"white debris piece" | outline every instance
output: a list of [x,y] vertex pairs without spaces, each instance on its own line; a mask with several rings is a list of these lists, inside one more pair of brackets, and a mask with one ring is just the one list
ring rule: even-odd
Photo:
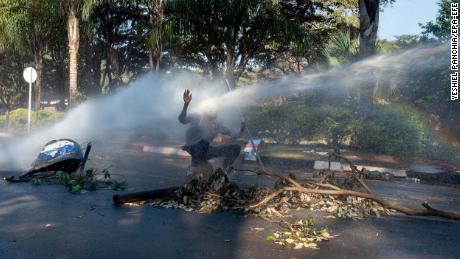
[[[327,161],[320,161],[318,160],[314,162],[314,169],[317,170],[325,170],[329,168],[329,162]],[[335,162],[331,161],[330,166],[330,170],[333,171],[342,171],[342,164],[339,162]]]

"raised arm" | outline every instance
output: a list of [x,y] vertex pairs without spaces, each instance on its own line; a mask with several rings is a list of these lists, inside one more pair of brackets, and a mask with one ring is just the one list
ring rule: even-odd
[[184,91],[183,97],[184,103],[183,108],[178,118],[179,120],[182,124],[186,124],[190,122],[190,120],[187,116],[187,110],[190,103],[192,99],[192,95],[190,91],[188,89]]

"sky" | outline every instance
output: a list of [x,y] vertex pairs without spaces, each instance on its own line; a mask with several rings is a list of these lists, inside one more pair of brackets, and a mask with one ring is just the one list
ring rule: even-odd
[[380,13],[380,17],[378,37],[381,39],[394,40],[394,36],[405,34],[420,34],[421,30],[419,23],[425,23],[429,21],[435,20],[438,9],[437,2],[440,0],[396,0],[395,3],[384,8],[383,12]]

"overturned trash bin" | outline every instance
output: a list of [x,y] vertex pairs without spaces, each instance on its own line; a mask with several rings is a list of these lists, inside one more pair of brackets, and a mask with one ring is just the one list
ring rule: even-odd
[[70,139],[61,139],[57,140],[53,140],[49,142],[43,147],[38,156],[33,162],[29,171],[24,175],[17,177],[12,176],[4,179],[10,182],[21,182],[30,181],[34,174],[41,172],[52,172],[63,171],[69,174],[73,173],[79,169],[83,171],[91,149],[91,143],[88,143],[84,156],[82,150],[82,149],[78,143]]

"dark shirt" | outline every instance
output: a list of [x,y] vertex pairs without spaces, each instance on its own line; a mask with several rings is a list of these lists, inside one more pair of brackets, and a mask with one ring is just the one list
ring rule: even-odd
[[189,145],[196,143],[202,140],[207,140],[210,144],[216,136],[220,133],[226,135],[232,136],[236,136],[238,134],[233,134],[230,130],[217,121],[216,116],[205,115],[201,115],[193,114],[189,115],[181,114],[179,117],[179,121],[183,124],[191,124],[186,133],[186,144]]

